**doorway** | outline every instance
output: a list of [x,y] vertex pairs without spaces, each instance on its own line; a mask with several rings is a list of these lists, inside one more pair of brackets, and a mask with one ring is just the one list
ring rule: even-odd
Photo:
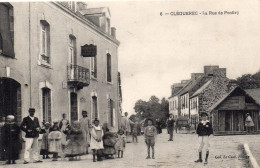
[[0,117],[5,117],[8,115],[14,115],[16,119],[17,122],[21,122],[21,87],[20,83],[19,83],[13,79],[9,78],[0,78]]

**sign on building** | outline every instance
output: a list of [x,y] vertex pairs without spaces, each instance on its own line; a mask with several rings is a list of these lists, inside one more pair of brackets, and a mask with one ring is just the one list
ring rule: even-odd
[[95,57],[97,53],[97,46],[96,46],[92,44],[88,44],[90,45],[86,44],[83,46],[81,46],[81,55],[84,57]]

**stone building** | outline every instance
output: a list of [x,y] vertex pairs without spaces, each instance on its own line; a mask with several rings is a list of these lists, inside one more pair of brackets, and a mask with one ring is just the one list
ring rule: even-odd
[[219,66],[204,66],[204,74],[198,73],[191,75],[191,79],[180,89],[175,94],[175,99],[180,99],[180,112],[177,118],[183,116],[188,118],[193,129],[196,129],[196,126],[199,121],[200,117],[200,113],[204,112],[208,113],[211,121],[213,125],[214,134],[241,134],[245,133],[244,121],[246,113],[250,113],[254,119],[255,127],[255,132],[259,131],[260,126],[259,119],[259,112],[260,96],[259,89],[249,90],[244,90],[238,87],[235,81],[231,80],[226,77],[226,68],[219,68]]
[[83,111],[87,109],[90,119],[99,118],[102,123],[107,123],[112,129],[117,130],[118,126],[118,118],[121,118],[120,109],[118,74],[118,52],[119,42],[116,38],[116,29],[110,27],[110,22],[111,16],[108,8],[102,8],[88,9],[87,4],[80,2],[25,2],[19,3],[11,2],[9,3],[0,3],[0,115],[5,116],[9,114],[15,115],[19,123],[23,117],[28,116],[28,108],[32,107],[36,108],[36,115],[41,121],[45,120],[51,122],[56,119],[61,119],[62,113],[66,113],[70,121],[79,120]]

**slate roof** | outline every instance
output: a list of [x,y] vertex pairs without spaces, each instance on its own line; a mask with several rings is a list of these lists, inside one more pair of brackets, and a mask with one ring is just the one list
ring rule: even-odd
[[194,97],[198,95],[204,91],[204,89],[206,89],[208,85],[213,81],[211,80],[208,81],[194,93],[191,97]]
[[247,89],[245,90],[260,106],[260,88],[256,88],[258,89]]
[[192,81],[189,83],[188,84],[179,94],[180,95],[182,95],[188,92],[190,92],[192,94],[197,91],[197,89],[201,88],[200,84],[202,83],[203,86],[207,81],[211,79],[213,77],[204,76],[202,76],[197,79],[198,80]]

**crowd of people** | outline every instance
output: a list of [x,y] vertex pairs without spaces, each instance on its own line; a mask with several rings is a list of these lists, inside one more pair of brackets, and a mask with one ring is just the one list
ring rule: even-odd
[[[126,141],[125,130],[119,129],[117,134],[110,132],[106,125],[101,126],[98,119],[96,119],[91,123],[86,111],[82,111],[82,118],[78,121],[69,122],[66,117],[66,114],[62,114],[62,118],[60,121],[56,120],[51,123],[43,121],[41,125],[37,117],[34,116],[35,112],[35,108],[29,108],[29,115],[23,119],[20,126],[16,124],[14,115],[9,115],[0,122],[0,160],[6,160],[6,164],[15,164],[15,162],[19,157],[22,146],[21,130],[25,133],[24,142],[25,140],[24,155],[24,164],[30,163],[30,158],[33,158],[34,163],[38,163],[42,162],[42,159],[48,159],[52,156],[52,161],[57,161],[60,157],[61,161],[67,157],[69,161],[80,160],[82,155],[88,154],[91,149],[93,156],[93,162],[101,161],[105,158],[113,158],[117,153],[122,159]],[[39,135],[42,134],[40,150],[38,146]],[[43,156],[41,160],[40,155]]]
[[[19,157],[20,152],[22,148],[21,132],[22,130],[25,134],[24,164],[28,164],[31,157],[34,161],[34,163],[40,163],[44,159],[48,159],[52,154],[52,161],[57,161],[60,157],[61,161],[67,157],[69,161],[80,160],[82,155],[89,154],[89,150],[91,150],[93,155],[93,162],[99,161],[116,157],[123,158],[125,148],[127,142],[133,142],[138,143],[138,125],[144,125],[143,135],[147,148],[147,155],[146,159],[155,159],[155,139],[156,135],[162,133],[162,123],[157,118],[155,122],[153,120],[148,118],[140,122],[132,121],[127,117],[128,113],[126,112],[122,119],[121,126],[117,133],[110,132],[106,124],[100,125],[99,119],[95,119],[92,124],[86,111],[82,111],[82,118],[78,121],[73,121],[71,124],[64,113],[60,121],[56,120],[51,123],[43,121],[41,127],[37,117],[34,116],[35,112],[35,108],[30,108],[28,116],[24,118],[20,126],[16,124],[14,115],[9,115],[0,122],[0,160],[7,160],[5,164],[15,164],[15,162]],[[205,164],[207,164],[209,153],[209,136],[213,134],[213,130],[211,124],[207,119],[207,113],[201,113],[201,120],[197,127],[197,132],[199,139],[199,159],[194,162],[202,162],[202,149],[205,148],[206,152]],[[175,122],[173,115],[170,115],[166,122],[167,129],[169,136],[169,141],[173,141],[173,133]],[[40,149],[38,149],[38,141],[40,133],[42,135],[42,139]],[[150,155],[150,149],[152,149],[152,155]],[[42,154],[42,159],[40,157]]]

